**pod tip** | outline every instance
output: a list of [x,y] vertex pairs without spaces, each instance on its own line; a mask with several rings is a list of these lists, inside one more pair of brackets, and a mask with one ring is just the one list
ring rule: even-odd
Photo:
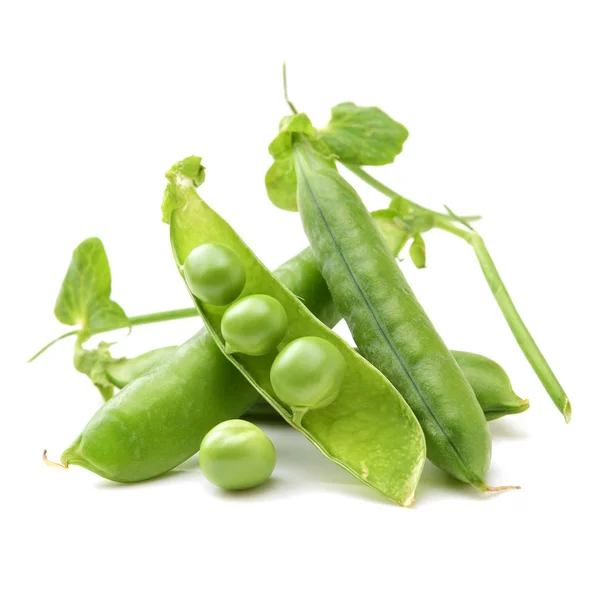
[[571,420],[572,412],[571,404],[567,397],[565,395],[564,402],[563,415],[566,423],[568,424]]

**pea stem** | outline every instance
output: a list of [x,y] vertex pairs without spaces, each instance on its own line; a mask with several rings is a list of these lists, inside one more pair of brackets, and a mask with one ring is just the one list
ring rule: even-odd
[[66,465],[52,461],[47,458],[47,450],[43,450],[43,460],[46,465],[47,466],[55,468],[68,469]]
[[129,318],[131,326],[142,325],[166,321],[175,320],[198,316],[197,308],[191,306],[190,308],[178,309],[140,315]]
[[[180,319],[198,316],[197,310],[191,306],[191,308],[179,309],[145,314],[129,317],[129,323],[130,327]],[[27,362],[30,363],[59,341],[69,337],[87,333],[85,330],[78,328],[69,331],[59,336],[47,344],[32,356]],[[123,327],[109,327],[92,332],[93,335],[123,329]]]
[[287,71],[286,64],[284,61],[283,66],[283,76],[284,96],[285,100],[294,115],[299,114],[295,106],[291,101],[288,96],[287,75]]
[[[446,214],[430,210],[406,198],[394,191],[359,167],[351,164],[341,163],[347,169],[379,192],[391,199],[402,198],[407,201],[409,205],[415,212],[429,214],[440,217],[446,220],[452,219]],[[461,216],[462,221],[470,222],[479,220],[482,217],[478,215]]]
[[78,330],[72,330],[61,335],[54,339],[48,343],[38,351],[30,358],[29,358],[27,362],[30,363],[42,354],[56,343],[61,340],[71,336],[77,335],[81,330],[77,329]]
[[[434,227],[452,234],[462,239],[472,247],[490,289],[502,313],[517,342],[528,361],[554,403],[563,415],[564,419],[568,423],[571,417],[571,405],[561,385],[526,326],[518,312],[503,282],[492,258],[481,236],[473,230],[467,230],[457,224],[451,216],[429,210],[413,202],[408,201],[410,206],[417,212],[431,214],[434,219]],[[391,199],[398,198],[398,194],[358,167],[344,164],[349,170],[371,186]]]
[[504,486],[488,486],[482,491],[487,492],[495,493],[499,492],[513,490],[520,490],[521,486],[502,485]]
[[304,416],[308,411],[308,407],[292,407],[292,419],[293,423],[299,427],[301,426],[301,422]]

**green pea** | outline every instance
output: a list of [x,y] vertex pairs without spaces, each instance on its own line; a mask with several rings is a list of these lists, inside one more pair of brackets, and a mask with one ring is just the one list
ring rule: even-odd
[[268,479],[274,470],[276,459],[276,452],[273,444],[264,432],[252,423],[237,419],[222,422],[211,430],[202,441],[199,454],[199,465],[206,478],[216,486],[229,490],[241,490],[250,488],[260,485]]
[[318,337],[309,336],[296,339],[284,348],[274,361],[270,373],[271,383],[275,392],[282,402],[303,415],[306,410],[322,408],[330,404],[337,396],[343,384],[346,366],[344,358],[338,349],[330,342]]
[[288,327],[288,320],[286,312],[281,303],[271,296],[259,294],[245,297],[232,304],[225,312],[221,324],[221,332],[226,342],[226,349],[228,353],[238,352],[253,356],[260,356],[273,351],[282,340]]
[[219,243],[205,243],[192,250],[187,257],[184,264],[184,275],[189,288],[196,297],[202,301],[213,305],[222,306],[230,303],[238,297],[244,288],[246,277],[246,271],[243,263],[239,256],[227,245]]

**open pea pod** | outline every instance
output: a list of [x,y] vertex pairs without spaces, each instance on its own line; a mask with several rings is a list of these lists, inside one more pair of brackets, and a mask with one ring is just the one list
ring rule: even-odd
[[[270,383],[270,372],[276,353],[259,356],[248,356],[241,354],[226,354],[228,358],[258,391],[289,424],[297,429],[326,456],[364,483],[398,504],[406,506],[412,503],[425,458],[425,442],[421,427],[403,398],[381,373],[355,352],[353,348],[317,319],[294,294],[284,287],[258,259],[227,222],[223,219],[198,196],[195,187],[202,180],[200,158],[191,157],[175,165],[167,174],[169,181],[163,205],[163,217],[169,221],[172,247],[177,265],[181,268],[190,252],[202,244],[217,243],[228,245],[240,257],[246,270],[246,283],[240,298],[255,294],[265,294],[273,297],[281,303],[287,314],[289,325],[279,349],[301,337],[314,336],[328,341],[337,348],[346,362],[346,373],[339,395],[327,407],[308,411],[299,422],[293,422],[291,410],[277,398]],[[193,297],[198,310],[219,348],[225,353],[225,342],[221,334],[221,322],[226,306],[218,307],[206,304]]]

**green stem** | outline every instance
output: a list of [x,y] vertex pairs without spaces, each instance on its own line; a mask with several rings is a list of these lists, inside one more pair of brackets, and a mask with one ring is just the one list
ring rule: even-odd
[[47,344],[32,356],[27,362],[30,363],[38,357],[56,343],[61,340],[71,336],[77,335],[81,330],[72,330],[59,336]]
[[[449,216],[446,214],[433,211],[422,206],[405,198],[373,177],[358,166],[344,163],[340,163],[347,169],[375,189],[386,196],[391,199],[398,198],[404,198],[412,209],[420,213],[428,213],[445,219],[446,220],[451,220]],[[475,215],[462,217],[460,218],[466,222],[479,220],[482,217]]]
[[[527,328],[516,308],[485,245],[483,238],[473,230],[468,231],[457,225],[449,216],[429,210],[415,203],[409,201],[410,205],[418,212],[427,212],[433,215],[435,227],[459,237],[468,243],[473,249],[488,284],[497,303],[519,346],[554,403],[561,412],[568,424],[571,417],[571,405],[561,385]],[[348,169],[375,189],[390,198],[397,198],[398,194],[368,174],[359,167],[344,164]]]
[[299,114],[295,106],[291,101],[288,96],[287,75],[287,71],[286,64],[284,61],[283,66],[283,76],[284,96],[285,100],[294,115]]
[[[131,327],[136,326],[174,320],[198,316],[197,308],[191,307],[192,308],[179,309],[146,314],[129,317],[129,323]],[[29,363],[37,358],[57,342],[68,337],[75,336],[85,332],[81,329],[75,329],[64,333],[47,344],[32,356],[27,362]],[[123,327],[111,327],[92,332],[92,335],[123,329]]]
[[[131,326],[141,325],[187,318],[198,316],[198,311],[194,306],[189,308],[172,310],[135,316],[129,318]],[[113,329],[108,329],[104,331],[110,331]]]
[[482,238],[474,232],[471,236],[470,244],[473,248],[482,270],[490,288],[515,338],[536,374],[557,407],[562,413],[566,422],[571,420],[571,405],[560,383],[525,325],[516,308],[499,274]]

